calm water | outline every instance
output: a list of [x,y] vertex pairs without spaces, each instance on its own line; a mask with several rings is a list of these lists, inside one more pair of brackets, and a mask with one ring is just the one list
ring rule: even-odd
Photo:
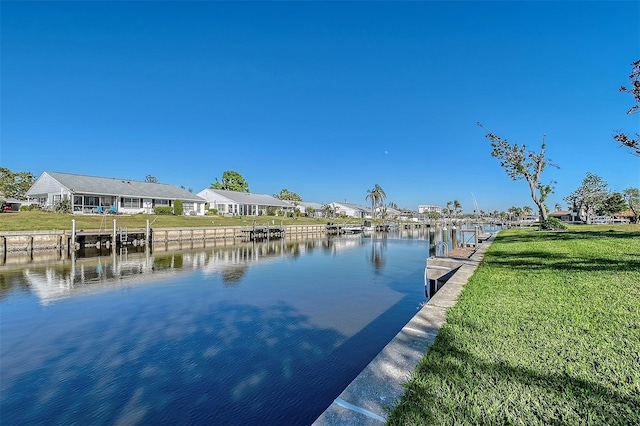
[[400,239],[353,237],[294,241],[282,240],[178,252],[152,253],[118,253],[87,259],[70,259],[42,266],[31,264],[18,268],[0,267],[0,383],[2,424],[159,424],[311,424],[338,395],[413,316],[425,301],[423,282],[424,262],[433,246],[425,233]]

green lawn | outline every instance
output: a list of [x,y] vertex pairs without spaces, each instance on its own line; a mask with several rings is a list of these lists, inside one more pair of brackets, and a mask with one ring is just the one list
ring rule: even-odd
[[388,421],[390,425],[463,424],[561,424],[640,425],[640,226],[599,225],[574,227],[565,232],[542,232],[531,229],[504,230],[489,248],[483,261],[464,289],[458,302],[448,313],[447,321],[440,331],[435,342],[416,369],[401,401],[392,410]]
[[[284,220],[284,225],[321,224],[326,224],[328,220],[323,218],[311,218],[301,217],[296,219],[271,216],[247,217],[240,216],[232,217],[225,217],[216,215],[210,216],[162,216],[138,214],[134,215],[73,215],[50,212],[36,211],[26,211],[14,213],[0,213],[0,231],[59,230],[71,230],[71,220],[76,219],[77,229],[98,229],[111,228],[113,224],[113,219],[117,219],[117,227],[144,228],[148,219],[154,228],[181,227],[234,226],[252,226],[255,218],[257,224],[262,225],[269,223],[279,224]],[[330,219],[336,223],[345,223],[346,219]],[[356,219],[350,218],[348,223],[363,223]]]

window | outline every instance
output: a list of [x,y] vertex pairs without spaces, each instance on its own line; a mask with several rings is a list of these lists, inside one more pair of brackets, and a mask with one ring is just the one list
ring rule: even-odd
[[154,202],[155,203],[154,206],[169,206],[171,205],[170,200],[162,199],[155,199]]
[[84,205],[87,206],[98,206],[100,205],[100,201],[99,197],[87,196],[85,196],[84,199]]
[[140,206],[140,199],[138,198],[122,198],[121,201],[121,206],[127,208],[139,208]]

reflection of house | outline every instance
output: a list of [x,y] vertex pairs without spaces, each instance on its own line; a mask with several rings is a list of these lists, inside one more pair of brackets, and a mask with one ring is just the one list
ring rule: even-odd
[[345,203],[332,202],[331,205],[333,208],[336,216],[344,216],[356,218],[363,219],[367,217],[371,217],[371,209],[360,205]]
[[283,212],[292,211],[294,206],[288,202],[268,195],[208,188],[199,192],[198,195],[207,201],[210,209],[215,209],[221,214],[227,214],[245,216],[251,216],[268,215],[268,210],[272,209],[274,213],[279,210]]
[[28,202],[32,204],[37,204],[46,209],[51,209],[59,202],[63,200],[70,200],[72,210],[75,214],[109,212],[129,214],[142,213],[153,213],[155,207],[173,207],[177,199],[183,203],[183,210],[184,214],[204,215],[204,200],[184,189],[174,185],[108,178],[53,172],[44,172],[27,192]]

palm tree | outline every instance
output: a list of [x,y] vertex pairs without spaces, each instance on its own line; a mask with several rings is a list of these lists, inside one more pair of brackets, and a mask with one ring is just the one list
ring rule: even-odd
[[382,188],[377,184],[375,184],[374,188],[370,190],[367,190],[368,195],[365,198],[365,200],[370,200],[372,207],[372,216],[375,220],[375,207],[383,203],[385,198],[386,198],[386,194]]
[[453,206],[455,213],[456,218],[462,211],[462,208],[460,203],[457,199],[453,201]]
[[514,206],[513,206],[508,209],[509,216],[516,219],[516,220],[520,218],[522,215],[522,209],[518,207]]
[[446,204],[446,208],[445,208],[450,219],[453,212],[453,206],[454,202],[452,201],[448,201]]

